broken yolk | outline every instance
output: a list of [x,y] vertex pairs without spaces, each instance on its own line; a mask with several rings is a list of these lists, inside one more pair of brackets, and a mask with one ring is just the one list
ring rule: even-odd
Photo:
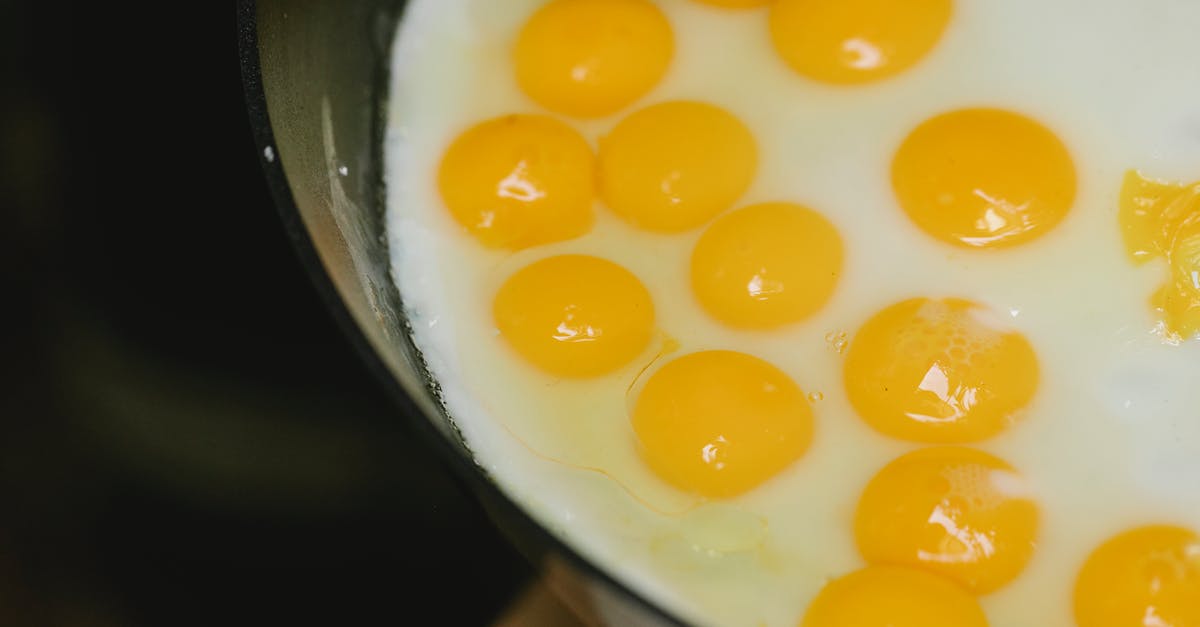
[[891,462],[869,482],[857,506],[854,528],[859,551],[869,563],[893,564],[923,569],[953,579],[975,594],[991,592],[1016,578],[1032,556],[1037,536],[1038,509],[1028,496],[1023,478],[1008,463],[980,451],[959,447],[938,447],[912,452]]
[[1119,218],[1127,252],[1135,263],[1142,263],[1158,257],[1166,258],[1171,278],[1151,296],[1151,304],[1162,317],[1165,334],[1170,340],[1176,341],[1200,335],[1200,182],[1184,185],[1162,182],[1147,178],[1134,170],[1126,174],[1121,193]]
[[986,617],[978,602],[967,592],[949,580],[919,570],[888,566],[871,566],[834,580],[825,586],[814,599],[800,623],[800,627],[988,627]]
[[1155,525],[1129,530],[1107,541],[1093,552],[1086,561],[1077,579],[1074,592],[1074,611],[1078,627],[1192,627],[1200,624],[1200,535],[1189,529],[1165,525]]
[[799,386],[778,368],[756,357],[734,351],[704,351],[683,356],[666,364],[648,379],[632,408],[632,423],[644,459],[659,477],[678,488],[707,497],[720,498],[736,496],[762,484],[801,457],[812,441],[813,415],[807,400]]

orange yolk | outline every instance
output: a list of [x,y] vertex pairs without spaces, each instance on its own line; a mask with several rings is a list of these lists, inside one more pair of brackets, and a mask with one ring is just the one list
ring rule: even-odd
[[466,131],[453,142],[442,159],[438,173],[438,186],[443,201],[455,220],[483,244],[491,248],[517,249],[574,238],[589,231],[593,222],[595,158],[587,142],[572,128],[549,117],[534,115],[510,115],[484,122]]
[[811,79],[832,84],[858,84],[894,76],[916,64],[935,47],[950,20],[953,9],[953,0],[907,0],[903,2],[892,0],[779,0],[772,5],[769,20],[771,37],[777,52],[796,72]]
[[493,316],[500,334],[517,353],[546,372],[565,377],[591,377],[611,372],[627,364],[645,349],[652,338],[655,314],[650,294],[635,276],[617,264],[595,257],[580,255],[562,255],[538,261],[516,272],[500,288],[494,299]]
[[1033,349],[1021,333],[1006,328],[986,308],[965,300],[916,298],[888,307],[869,320],[852,339],[843,370],[848,397],[858,414],[877,431],[904,440],[937,443],[962,443],[979,441],[999,433],[1012,423],[1035,395],[1039,379],[1038,361]]
[[970,594],[950,581],[922,571],[888,566],[871,566],[836,579],[825,586],[809,606],[799,627],[988,627],[986,617],[978,603]]
[[696,0],[700,3],[725,8],[749,8],[765,6],[774,0]]
[[1004,461],[977,450],[957,447],[940,447],[916,451],[891,462],[870,481],[857,506],[854,529],[859,551],[868,562],[908,566],[940,574],[979,594],[993,591],[1019,576],[1034,551],[1038,522],[1037,505],[1025,495],[1022,477]]
[[1064,218],[1072,206],[1076,191],[1076,172],[1068,150],[1054,134],[1036,122],[1019,114],[993,109],[965,109],[942,114],[923,123],[906,138],[893,159],[891,181],[900,206],[920,229],[940,240],[968,248],[992,248],[1025,243],[1049,231]]
[[597,117],[612,114],[629,105],[652,89],[665,74],[674,52],[674,40],[670,23],[654,4],[646,0],[554,0],[535,13],[520,32],[514,52],[517,81],[521,89],[535,101],[553,111],[579,117]]
[[720,108],[697,102],[678,101],[655,105],[634,113],[620,122],[600,144],[600,189],[602,198],[615,213],[634,225],[656,232],[679,232],[699,226],[734,204],[750,185],[757,167],[757,148],[751,132],[734,116]]
[[1194,627],[1200,624],[1200,535],[1190,529],[1162,525],[1137,528],[1114,537],[1095,550],[1086,561],[1077,579],[1074,592],[1074,612],[1078,627]]
[[691,262],[692,288],[701,305],[715,318],[733,327],[767,329],[802,320],[819,310],[830,298],[838,281],[843,261],[843,245],[837,230],[820,214],[798,205],[783,203],[768,203],[744,208],[721,217],[706,230],[695,247]]
[[1200,181],[1187,186],[1151,180],[1131,170],[1126,176],[1121,194],[1119,217],[1127,251],[1135,262],[1142,263],[1157,257],[1166,258],[1170,274],[1170,280],[1153,295],[1151,303],[1162,317],[1167,336],[1175,341],[1200,335]]
[[649,378],[632,408],[632,424],[640,444],[641,453],[653,471],[665,481],[683,490],[714,498],[732,497],[762,484],[802,456],[812,440],[813,415],[804,393],[783,371],[760,359],[733,351],[708,351],[690,354],[666,364]]

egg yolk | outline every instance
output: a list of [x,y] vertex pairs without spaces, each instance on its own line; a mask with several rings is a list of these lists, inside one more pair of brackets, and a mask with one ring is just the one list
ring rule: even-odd
[[443,157],[438,172],[438,185],[443,202],[457,222],[486,246],[513,250],[577,237],[589,231],[593,223],[595,160],[592,150],[582,136],[570,127],[549,117],[534,115],[510,115],[484,122],[466,131],[453,142]]
[[696,0],[700,3],[725,8],[749,8],[765,6],[774,0]]
[[611,372],[629,363],[648,346],[653,334],[655,314],[650,294],[632,273],[610,261],[586,255],[562,255],[537,261],[514,273],[499,289],[493,302],[493,315],[499,333],[518,354],[548,373],[565,377],[591,377]]
[[1175,341],[1200,335],[1200,182],[1184,185],[1156,181],[1131,170],[1127,175],[1121,192],[1119,218],[1128,254],[1138,264],[1160,256],[1167,260],[1170,278],[1151,298],[1151,304],[1161,316],[1167,336]]
[[919,570],[886,566],[871,566],[834,580],[825,586],[809,606],[799,627],[987,627],[986,617],[975,598],[951,581]]
[[939,41],[951,17],[954,5],[951,0],[789,0],[779,0],[772,5],[769,18],[771,36],[776,51],[796,72],[811,79],[832,84],[858,84],[894,76],[914,65],[929,53]]
[[701,304],[713,317],[733,327],[766,329],[802,320],[816,312],[830,299],[840,275],[843,259],[843,245],[837,230],[820,214],[802,206],[785,203],[767,203],[744,208],[721,217],[706,230],[695,247],[691,262],[691,280],[694,293]]
[[1173,526],[1158,525],[1142,527],[1125,532],[1107,541],[1090,555],[1079,574],[1074,591],[1074,611],[1078,627],[1194,627],[1200,624],[1200,535],[1191,530]]
[[959,443],[979,441],[999,433],[1012,423],[1033,397],[1039,384],[1039,368],[1035,352],[1023,335],[1008,328],[985,307],[965,300],[916,298],[894,304],[874,316],[852,337],[844,366],[844,380],[848,397],[860,417],[881,433],[905,440],[936,443]]
[[859,551],[868,562],[901,565],[930,571],[956,581],[976,594],[991,592],[1017,577],[1033,554],[1039,515],[1035,503],[1026,494],[1023,478],[1004,461],[977,450],[958,447],[939,447],[915,451],[888,464],[870,481],[859,502],[855,516],[854,530]]
[[761,359],[733,351],[706,351],[686,355],[668,363],[650,377],[632,407],[632,423],[643,456],[651,469],[665,481],[686,491],[713,498],[732,497],[760,485],[801,457],[811,442],[813,429],[812,411],[801,389],[782,371]]
[[751,132],[733,115],[718,107],[698,102],[677,101],[655,105],[634,113],[619,123],[599,144],[600,194],[611,210],[632,224],[656,232],[679,232],[699,226],[733,205],[749,186],[757,169],[757,148]]
[[597,117],[611,114],[629,105],[652,89],[663,78],[674,53],[674,40],[670,22],[654,4],[646,0],[553,0],[535,13],[519,34],[514,53],[517,82],[522,90],[535,101],[553,111],[579,117]]

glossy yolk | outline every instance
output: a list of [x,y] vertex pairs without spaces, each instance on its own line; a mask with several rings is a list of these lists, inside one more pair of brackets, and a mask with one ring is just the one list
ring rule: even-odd
[[912,441],[939,443],[962,443],[979,441],[999,433],[1016,420],[1037,391],[1039,376],[1038,360],[1029,342],[1018,332],[1009,329],[986,308],[965,300],[916,298],[898,303],[873,316],[851,340],[844,368],[844,380],[848,396],[857,413],[875,429],[890,436]]
[[1022,477],[1008,464],[986,453],[962,447],[940,447],[916,451],[891,462],[870,481],[857,506],[854,529],[859,551],[868,562],[908,566],[923,569],[953,579],[976,594],[991,592],[1019,576],[1034,551],[1038,522],[1038,508],[1026,494]]
[[674,40],[670,23],[654,4],[646,0],[554,0],[535,13],[519,34],[514,53],[517,82],[523,91],[538,103],[553,111],[579,117],[597,117],[611,114],[629,105],[652,89],[664,77],[674,52]]
[[1147,526],[1128,531],[1109,540],[1092,553],[1081,570],[1074,589],[1074,611],[1078,627],[1194,627],[1200,624],[1200,535],[1191,530],[1173,526]]
[[655,314],[650,294],[635,276],[617,264],[595,257],[580,255],[562,255],[538,261],[516,272],[501,287],[495,297],[493,307],[494,319],[500,334],[517,353],[546,372],[565,377],[587,377],[605,374],[626,365],[645,349],[652,338]]
[[665,481],[681,489],[712,498],[732,497],[760,485],[802,456],[812,440],[813,415],[803,392],[783,371],[760,359],[733,351],[709,351],[690,354],[666,364],[649,378],[632,408],[632,424],[640,444],[641,453],[653,471]]
[[802,320],[816,312],[830,299],[841,273],[844,246],[836,229],[820,214],[798,205],[783,203],[768,203],[744,208],[721,217],[706,230],[695,247],[691,262],[691,278],[693,291],[702,306],[715,318],[733,327],[766,329]]
[[1052,229],[1064,218],[1072,206],[1076,191],[1076,172],[1068,150],[1054,134],[1036,122],[1019,114],[993,109],[968,109],[945,113],[923,123],[906,138],[894,158],[891,172],[893,188],[900,206],[920,229],[939,240],[969,248],[991,248],[1015,245],[1032,240]]
[[1167,337],[1173,340],[1186,339],[1200,334],[1200,182],[1184,185],[1155,181],[1132,171],[1127,174],[1121,193],[1119,217],[1127,251],[1135,262],[1142,263],[1157,257],[1166,258],[1171,278],[1151,297],[1151,303],[1161,316]]
[[713,6],[728,8],[749,8],[765,6],[771,3],[774,0],[695,0],[701,3]]
[[676,101],[652,106],[634,113],[619,123],[600,143],[600,186],[602,198],[614,212],[634,225],[656,232],[679,232],[699,226],[733,205],[749,186],[757,169],[757,148],[751,132],[734,116],[720,108],[699,102]]
[[589,231],[593,222],[595,159],[592,151],[582,136],[568,126],[549,117],[533,115],[511,115],[484,122],[468,130],[455,140],[444,155],[438,171],[438,186],[443,201],[456,221],[486,246],[494,248],[518,249],[576,237]]
[[953,582],[923,571],[889,566],[871,566],[836,579],[825,586],[809,606],[799,627],[987,627],[987,618],[976,600]]
[[939,41],[953,13],[953,0],[790,0],[779,0],[772,5],[769,19],[771,36],[776,51],[795,71],[808,78],[831,84],[857,84],[894,76],[914,65],[929,53]]

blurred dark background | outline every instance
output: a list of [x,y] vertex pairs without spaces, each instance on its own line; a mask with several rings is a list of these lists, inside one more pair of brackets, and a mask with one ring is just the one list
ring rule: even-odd
[[438,624],[487,625],[529,575],[528,569],[411,433],[335,327],[290,248],[265,188],[244,110],[237,60],[234,3],[60,3],[0,0],[0,207],[0,277],[4,290],[0,339],[6,369],[0,403],[0,625],[153,626],[315,624],[425,624],[416,618],[438,612]]

